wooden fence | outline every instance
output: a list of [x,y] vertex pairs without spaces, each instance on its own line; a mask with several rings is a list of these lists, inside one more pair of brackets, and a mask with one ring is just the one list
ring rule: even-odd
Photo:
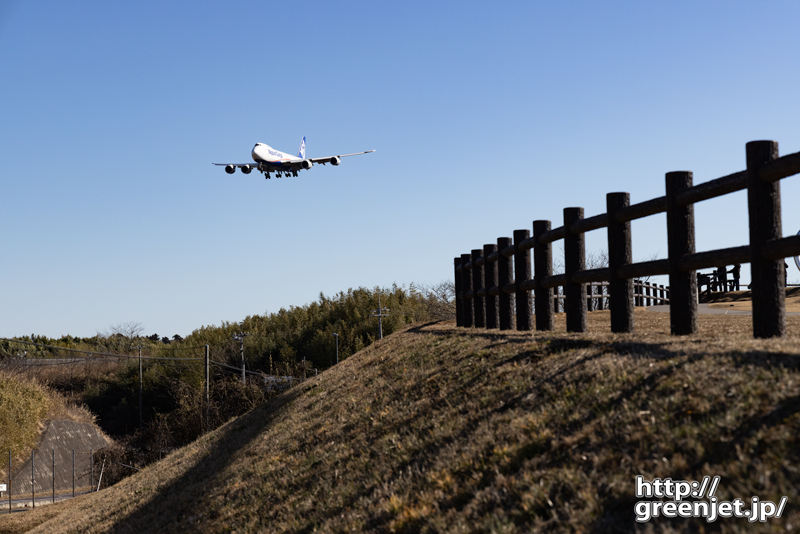
[[[773,141],[754,141],[746,144],[747,169],[694,186],[692,173],[688,171],[666,173],[666,196],[631,205],[629,192],[607,193],[606,213],[584,219],[583,207],[564,208],[564,225],[551,230],[551,221],[533,220],[533,237],[528,230],[514,230],[513,238],[501,237],[494,243],[455,258],[457,325],[468,327],[511,329],[513,315],[511,295],[515,296],[516,329],[524,331],[533,329],[532,303],[535,302],[536,330],[554,330],[554,288],[563,287],[568,332],[585,332],[587,327],[587,283],[608,282],[608,299],[612,332],[634,332],[634,278],[669,274],[670,329],[675,336],[697,333],[697,270],[716,266],[751,263],[753,333],[758,339],[786,335],[784,258],[800,254],[800,236],[782,237],[779,180],[800,173],[800,152],[778,158],[778,143]],[[748,190],[749,245],[695,253],[694,203],[744,189]],[[631,220],[666,212],[668,259],[632,263]],[[584,233],[601,228],[607,228],[609,267],[586,270]],[[552,242],[564,239],[564,274],[552,275]],[[533,275],[531,271],[531,248],[533,252]]]
[[[633,280],[633,294],[634,306],[649,306],[669,303],[669,288],[662,285],[650,284],[641,280]],[[609,285],[607,282],[587,283],[587,311],[594,311],[608,309],[608,302],[609,296],[608,289]],[[565,295],[559,292],[560,287],[556,287],[553,297],[554,309],[556,313],[565,311]],[[490,314],[490,309],[485,312]]]

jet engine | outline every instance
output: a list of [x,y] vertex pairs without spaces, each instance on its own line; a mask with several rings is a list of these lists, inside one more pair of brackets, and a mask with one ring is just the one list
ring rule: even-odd
[[330,163],[335,166],[337,166],[339,165],[341,161],[340,157],[336,156],[335,156],[331,158]]
[[300,166],[304,169],[310,169],[312,166],[313,165],[311,161],[307,160],[303,160],[300,164]]
[[234,165],[228,165],[225,167],[225,171],[229,174],[233,174],[235,172],[236,168]]
[[249,174],[251,172],[252,168],[252,166],[248,165],[243,165],[241,168],[241,172],[245,174]]

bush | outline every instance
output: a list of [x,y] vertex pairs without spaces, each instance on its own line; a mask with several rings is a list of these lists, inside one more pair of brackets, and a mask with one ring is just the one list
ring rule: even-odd
[[0,372],[0,430],[0,452],[11,450],[14,457],[27,448],[33,447],[38,436],[39,422],[50,410],[52,402],[50,397],[40,385],[34,381],[21,378],[15,378]]

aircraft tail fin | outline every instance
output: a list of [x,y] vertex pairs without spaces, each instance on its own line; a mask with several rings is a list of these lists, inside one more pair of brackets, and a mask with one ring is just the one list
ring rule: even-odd
[[305,135],[302,139],[299,150],[298,155],[298,157],[305,159],[306,145],[306,140]]

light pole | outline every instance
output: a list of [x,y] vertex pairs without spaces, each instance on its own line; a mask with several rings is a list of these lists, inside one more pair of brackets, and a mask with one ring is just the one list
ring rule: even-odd
[[141,429],[143,425],[143,389],[142,385],[143,381],[142,362],[141,355],[141,345],[138,346],[139,374],[139,428]]
[[382,341],[382,317],[388,316],[390,309],[383,307],[381,307],[380,302],[380,293],[379,296],[379,305],[377,310],[373,310],[371,317],[379,317],[379,329],[378,331],[379,337]]
[[332,333],[333,336],[335,336],[336,344],[336,363],[338,366],[338,344],[339,334],[337,333]]
[[237,334],[233,334],[233,339],[240,342],[241,367],[241,375],[243,384],[246,385],[245,361],[243,345],[244,337],[251,334],[241,332]]
[[142,388],[143,376],[142,365],[141,350],[142,346],[138,344],[138,356],[139,378],[139,428],[141,431],[143,424],[143,386]]

